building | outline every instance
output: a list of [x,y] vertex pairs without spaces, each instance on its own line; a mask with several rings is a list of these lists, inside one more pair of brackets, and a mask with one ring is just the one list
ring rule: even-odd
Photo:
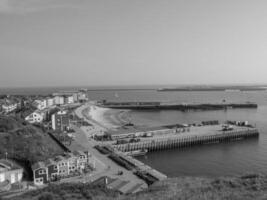
[[51,182],[52,181],[56,181],[58,176],[58,167],[57,162],[51,159],[49,159],[45,162],[45,166],[47,167],[47,180]]
[[34,182],[35,185],[42,185],[48,183],[48,169],[45,164],[44,162],[38,162],[36,163],[32,166]]
[[47,103],[46,99],[42,99],[44,100],[35,100],[33,104],[38,110],[42,110],[46,108],[47,108]]
[[64,97],[62,96],[55,96],[54,99],[54,103],[57,105],[63,105],[64,103]]
[[84,102],[88,100],[87,94],[84,92],[79,92],[78,95],[78,101],[80,102]]
[[[57,97],[63,97],[63,98],[65,97],[65,102],[66,104],[69,103],[83,102],[88,100],[87,93],[87,91],[85,90],[81,90],[77,91],[63,91],[51,94],[56,98]],[[68,100],[66,97],[69,97]],[[56,103],[56,104],[60,104],[58,103],[60,102]]]
[[55,104],[54,99],[55,98],[48,98],[46,99],[47,103],[47,106],[50,107],[54,105]]
[[40,123],[44,120],[45,116],[45,112],[39,111],[41,110],[37,110],[35,111],[26,117],[25,120],[29,122],[30,123]]
[[88,162],[88,155],[87,157],[88,153],[86,152],[78,151],[74,151],[73,153],[77,158],[77,170],[81,170],[80,171],[86,168],[86,166]]
[[33,165],[32,168],[34,176],[34,184],[37,185],[41,185],[45,184],[49,182],[57,181],[57,180],[71,176],[75,176],[83,172],[89,165],[89,156],[90,156],[88,152],[84,152],[79,151],[72,153],[66,153],[68,154],[58,156],[53,159],[48,159],[47,161],[43,162],[39,162]]
[[77,157],[73,154],[72,153],[68,153],[66,156],[68,160],[68,172],[69,174],[73,174],[73,173],[77,172],[78,162],[78,157]]
[[17,109],[18,105],[17,103],[6,103],[2,105],[2,109],[5,113],[9,113]]
[[52,128],[53,130],[57,130],[64,131],[68,129],[70,124],[69,116],[67,112],[68,111],[60,111],[52,115]]
[[67,102],[65,103],[70,104],[74,103],[74,97],[72,96],[67,96]]
[[18,183],[21,182],[23,175],[23,168],[18,165],[14,162],[10,160],[6,160],[2,159],[0,161],[0,192],[7,191],[11,189],[12,184]]
[[58,170],[58,176],[61,177],[66,177],[69,173],[69,161],[67,157],[63,156],[57,156],[55,159],[56,164],[57,162]]

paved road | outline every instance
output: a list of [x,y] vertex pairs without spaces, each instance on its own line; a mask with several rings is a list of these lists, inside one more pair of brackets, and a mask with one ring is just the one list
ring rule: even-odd
[[[132,171],[129,171],[122,167],[118,165],[106,156],[97,151],[94,147],[98,142],[90,138],[91,133],[99,131],[105,131],[106,129],[93,121],[91,121],[88,117],[83,115],[83,111],[88,108],[91,104],[86,104],[76,109],[75,113],[78,117],[83,118],[89,123],[93,125],[94,128],[90,127],[82,127],[72,126],[75,131],[75,137],[73,142],[70,147],[71,150],[88,150],[92,155],[92,161],[95,165],[96,171],[92,174],[84,178],[84,181],[89,180],[93,181],[103,176],[108,176],[112,178],[119,178],[122,180],[130,181],[134,183],[142,183],[147,188],[147,184],[132,173]],[[118,175],[118,171],[122,171],[124,175]]]

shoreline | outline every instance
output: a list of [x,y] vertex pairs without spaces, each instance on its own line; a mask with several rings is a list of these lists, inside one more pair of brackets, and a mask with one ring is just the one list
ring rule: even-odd
[[94,105],[89,105],[88,108],[87,113],[88,111],[88,116],[93,120],[100,124],[107,129],[113,129],[111,130],[117,129],[124,125],[124,124],[128,123],[127,116],[124,116],[130,111],[128,110],[120,110],[116,109],[104,108]]

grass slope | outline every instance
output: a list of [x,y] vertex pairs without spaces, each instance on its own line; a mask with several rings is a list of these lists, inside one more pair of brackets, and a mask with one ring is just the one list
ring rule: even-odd
[[168,179],[157,183],[151,186],[148,190],[136,194],[125,196],[127,195],[120,195],[113,191],[102,188],[91,186],[87,184],[71,184],[51,185],[46,188],[40,190],[29,192],[19,197],[15,198],[16,200],[33,199],[40,200],[44,199],[51,200],[55,199],[56,200],[82,200],[89,199],[96,200],[109,199],[116,200],[114,199],[123,200],[163,200],[218,200],[260,200],[267,199],[267,176],[253,175],[247,175],[240,177],[225,177],[213,179],[213,178],[188,177]]
[[27,123],[23,120],[19,118],[15,117],[5,116],[0,116],[0,158],[4,158],[7,151],[8,157],[23,161],[29,161],[31,164],[37,161],[44,160],[50,157],[63,153],[63,150],[50,138],[48,134],[44,133],[41,129]]

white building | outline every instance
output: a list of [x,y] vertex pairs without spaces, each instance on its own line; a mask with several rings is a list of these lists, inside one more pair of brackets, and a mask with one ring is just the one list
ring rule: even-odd
[[0,193],[3,192],[10,190],[12,188],[12,184],[18,183],[21,182],[21,181],[23,177],[23,168],[17,165],[14,161],[5,159],[0,159]]
[[44,100],[35,100],[34,103],[36,107],[38,110],[42,110],[46,108],[47,108],[47,102],[44,98]]
[[83,92],[79,92],[78,95],[78,100],[81,101],[87,101],[88,99],[87,94]]
[[35,111],[26,117],[25,120],[29,122],[30,123],[41,123],[44,119],[44,113],[37,110]]
[[47,103],[47,106],[50,107],[54,105],[54,98],[48,98],[46,99]]
[[55,96],[54,99],[55,104],[58,105],[63,105],[64,103],[64,97],[62,96]]
[[8,113],[14,111],[16,109],[17,109],[18,104],[16,103],[5,103],[7,104],[3,104],[2,107],[3,111],[6,113]]
[[67,103],[70,104],[74,103],[74,97],[72,96],[68,96],[67,99]]
[[67,129],[69,126],[69,117],[67,111],[60,111],[52,115],[52,129],[55,130],[59,130],[63,131]]

